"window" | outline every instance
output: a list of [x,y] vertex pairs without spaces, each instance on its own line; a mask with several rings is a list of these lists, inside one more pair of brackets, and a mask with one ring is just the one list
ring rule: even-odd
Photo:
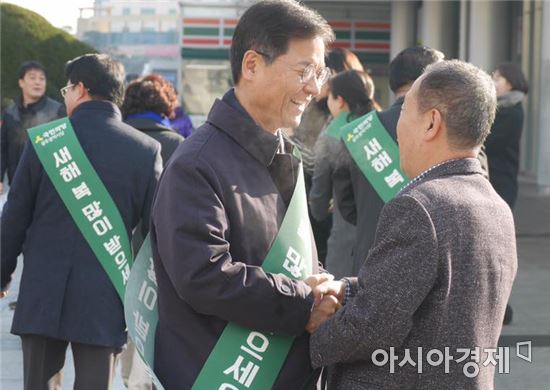
[[141,15],[155,15],[155,9],[153,8],[142,8],[141,11]]
[[126,7],[122,9],[122,14],[123,16],[127,16],[131,15],[131,9]]

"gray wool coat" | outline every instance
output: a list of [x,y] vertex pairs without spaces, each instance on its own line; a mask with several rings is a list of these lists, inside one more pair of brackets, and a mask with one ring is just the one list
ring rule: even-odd
[[[329,366],[329,389],[439,389],[475,389],[484,390],[493,388],[494,366],[479,364],[479,374],[472,378],[466,377],[463,372],[465,363],[470,362],[471,355],[460,363],[455,362],[463,356],[457,348],[472,349],[479,346],[481,363],[486,361],[485,348],[496,348],[505,310],[517,269],[516,243],[513,218],[509,208],[483,176],[479,161],[473,158],[448,162],[432,170],[405,189],[387,204],[382,211],[373,247],[357,278],[351,280],[353,297],[310,338],[310,351],[313,367]],[[444,352],[444,347],[449,347],[449,352],[453,357],[445,374],[445,365],[431,366],[426,359],[428,351],[435,348]],[[390,351],[392,346],[398,359],[391,375],[389,363],[379,366],[373,363],[373,353],[378,350]],[[417,366],[407,363],[400,367],[407,349],[416,364],[419,346],[423,348],[423,366],[421,375]],[[380,362],[384,355],[378,354],[375,358]]]

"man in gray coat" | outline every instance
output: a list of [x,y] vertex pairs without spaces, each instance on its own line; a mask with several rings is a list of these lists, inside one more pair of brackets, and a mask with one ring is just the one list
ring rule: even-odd
[[343,279],[339,297],[344,306],[329,321],[313,314],[308,329],[313,331],[310,354],[314,367],[329,366],[329,389],[491,389],[493,385],[495,349],[501,329],[506,303],[510,294],[517,267],[514,225],[510,210],[483,176],[477,154],[494,120],[496,105],[495,90],[488,75],[473,65],[458,61],[447,61],[430,65],[406,95],[397,128],[401,167],[413,181],[383,208],[374,245],[357,278]]

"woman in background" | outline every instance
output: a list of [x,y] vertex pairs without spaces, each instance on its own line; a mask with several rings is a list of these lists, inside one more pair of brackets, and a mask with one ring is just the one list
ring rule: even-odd
[[519,152],[524,116],[522,103],[528,91],[528,86],[522,71],[515,63],[502,63],[493,74],[493,78],[497,94],[497,101],[498,107],[494,123],[490,134],[487,138],[485,145],[489,163],[490,181],[497,192],[513,210],[517,196],[518,189],[517,178],[519,167]]
[[355,241],[355,227],[344,220],[334,202],[332,175],[335,168],[337,159],[342,147],[338,132],[341,126],[375,109],[376,104],[374,100],[374,83],[368,74],[354,70],[348,70],[337,74],[329,81],[328,106],[334,121],[322,132],[315,146],[315,153],[316,157],[311,189],[309,195],[310,212],[315,220],[322,220],[332,215],[332,227],[327,245],[326,269],[338,278],[353,275],[354,268],[352,251]]
[[[497,193],[501,196],[511,209],[513,209],[517,198],[518,190],[519,151],[524,117],[522,103],[528,91],[528,84],[519,66],[512,63],[503,63],[492,73],[497,95],[497,111],[492,129],[485,143],[485,150],[487,155],[489,168],[489,179]],[[513,312],[511,306],[507,304],[504,320],[504,325],[512,323]]]
[[157,74],[151,74],[142,78],[133,81],[127,86],[124,101],[122,107],[123,118],[126,123],[150,136],[158,141],[162,147],[161,151],[163,162],[165,165],[175,148],[185,139],[171,128],[170,119],[173,115],[178,104],[176,92],[171,84],[161,76]]
[[[327,105],[328,87],[326,83],[321,89],[320,94],[314,97],[313,101],[307,106],[302,118],[300,125],[294,130],[291,136],[291,140],[299,149],[302,155],[303,166],[306,189],[306,195],[310,192],[316,156],[315,153],[315,145],[321,132],[327,125],[331,118]],[[325,62],[326,66],[331,69],[333,75],[349,69],[353,69],[363,71],[363,66],[355,54],[348,49],[334,48],[326,55]],[[321,220],[316,220],[311,213],[309,214],[315,239],[319,259],[324,266],[327,254],[327,241],[330,234],[332,223],[331,214]]]

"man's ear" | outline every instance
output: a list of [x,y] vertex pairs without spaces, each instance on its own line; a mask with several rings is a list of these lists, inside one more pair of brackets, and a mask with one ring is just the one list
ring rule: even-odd
[[76,89],[77,96],[77,100],[85,99],[90,98],[89,91],[84,85],[82,82],[78,82],[74,88]]
[[430,121],[424,133],[424,137],[426,141],[430,141],[436,138],[440,134],[442,130],[443,122],[441,113],[438,109],[434,108],[429,111],[429,117]]
[[19,87],[22,89],[23,87],[23,79],[19,79],[18,82]]
[[263,59],[260,54],[253,50],[248,50],[243,57],[241,68],[241,78],[245,79],[250,81],[254,79],[255,75],[263,64]]
[[337,96],[336,99],[338,108],[343,109],[344,109],[347,104],[343,98],[342,96]]

